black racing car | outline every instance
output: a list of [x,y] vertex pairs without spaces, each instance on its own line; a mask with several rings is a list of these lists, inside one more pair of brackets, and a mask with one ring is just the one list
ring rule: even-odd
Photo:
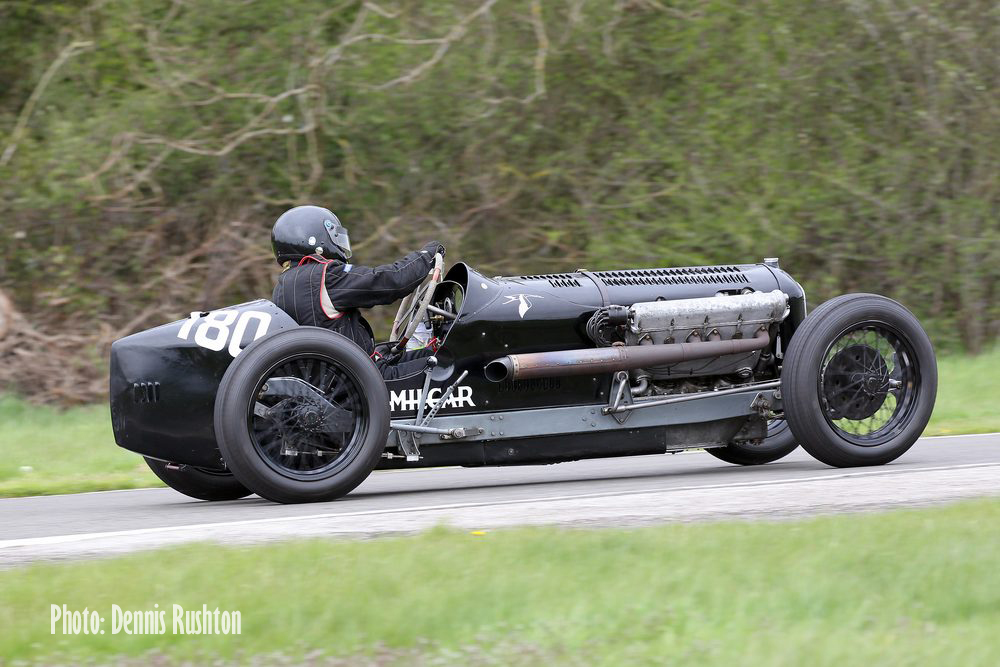
[[801,445],[816,459],[833,466],[880,465],[903,455],[926,427],[936,395],[936,362],[931,343],[916,318],[897,301],[871,294],[849,294],[828,301],[807,315],[803,288],[772,259],[760,264],[603,271],[488,278],[461,262],[443,275],[440,256],[433,272],[401,306],[390,341],[376,350],[388,358],[410,346],[419,326],[435,350],[423,372],[386,382],[367,353],[347,339],[324,329],[299,326],[272,302],[261,300],[210,311],[123,338],[112,345],[110,399],[114,436],[120,446],[143,455],[154,472],[173,488],[192,497],[210,500],[235,499],[252,493],[284,503],[332,500],[349,493],[377,467],[551,463],[593,457],[654,454],[701,447],[724,461],[745,465],[773,462]]

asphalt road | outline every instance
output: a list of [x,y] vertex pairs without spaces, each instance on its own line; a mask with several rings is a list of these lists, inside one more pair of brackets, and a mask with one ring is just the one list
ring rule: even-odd
[[780,462],[760,467],[741,467],[723,463],[703,452],[592,460],[546,466],[465,469],[457,468],[376,472],[348,497],[328,504],[281,506],[253,497],[233,502],[210,503],[191,500],[169,489],[150,489],[0,500],[0,567],[42,560],[102,556],[195,540],[248,543],[309,536],[366,536],[412,532],[443,522],[461,528],[484,529],[521,524],[634,525],[661,521],[686,521],[723,518],[780,518],[807,514],[868,510],[946,502],[962,498],[1000,494],[1000,434],[922,439],[893,465],[845,470],[826,467],[799,450]]

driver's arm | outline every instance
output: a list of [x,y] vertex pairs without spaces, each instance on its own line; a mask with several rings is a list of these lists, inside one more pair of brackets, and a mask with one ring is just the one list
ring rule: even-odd
[[389,304],[402,298],[417,288],[434,265],[434,256],[438,253],[444,253],[444,245],[437,241],[431,241],[421,250],[407,255],[394,263],[373,267],[353,265],[345,265],[344,270],[337,272],[327,272],[326,278],[327,288],[334,306],[341,309],[352,308],[367,308],[372,306]]

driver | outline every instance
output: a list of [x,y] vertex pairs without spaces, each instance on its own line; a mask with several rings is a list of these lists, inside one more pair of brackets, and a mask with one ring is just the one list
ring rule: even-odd
[[436,240],[426,244],[422,250],[407,255],[394,263],[371,268],[346,262],[352,255],[347,231],[333,212],[319,206],[298,206],[283,213],[274,224],[271,237],[273,254],[283,268],[273,292],[272,301],[301,325],[322,327],[348,337],[372,356],[385,379],[393,379],[421,371],[426,364],[423,358],[433,353],[431,348],[407,351],[392,364],[376,353],[372,328],[358,309],[389,304],[413,292],[426,277],[433,266],[435,254],[445,254],[445,246]]

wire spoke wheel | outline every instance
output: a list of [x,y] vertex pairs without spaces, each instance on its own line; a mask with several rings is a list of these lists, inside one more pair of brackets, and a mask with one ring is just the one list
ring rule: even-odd
[[861,446],[872,446],[880,444],[890,437],[909,419],[919,387],[920,375],[915,353],[899,334],[885,323],[865,322],[854,326],[835,339],[826,349],[819,377],[819,393],[826,419],[841,437]]
[[[281,474],[298,478],[321,475],[335,469],[356,454],[365,436],[368,420],[361,384],[350,372],[331,358],[314,354],[304,354],[279,361],[260,379],[256,401],[248,410],[248,423],[251,441],[263,460]],[[289,395],[281,387],[292,387]]]
[[348,338],[314,327],[297,327],[260,339],[243,350],[226,371],[216,398],[214,425],[220,452],[229,468],[240,482],[262,497],[281,503],[317,502],[337,499],[357,487],[372,472],[386,446],[389,430],[389,396],[383,378],[366,353]]
[[809,314],[796,330],[786,351],[781,376],[784,416],[797,442],[817,460],[833,466],[844,467],[886,464],[906,452],[916,441],[928,423],[934,407],[937,383],[936,360],[931,342],[914,315],[898,302],[873,294],[847,294],[828,301]]

